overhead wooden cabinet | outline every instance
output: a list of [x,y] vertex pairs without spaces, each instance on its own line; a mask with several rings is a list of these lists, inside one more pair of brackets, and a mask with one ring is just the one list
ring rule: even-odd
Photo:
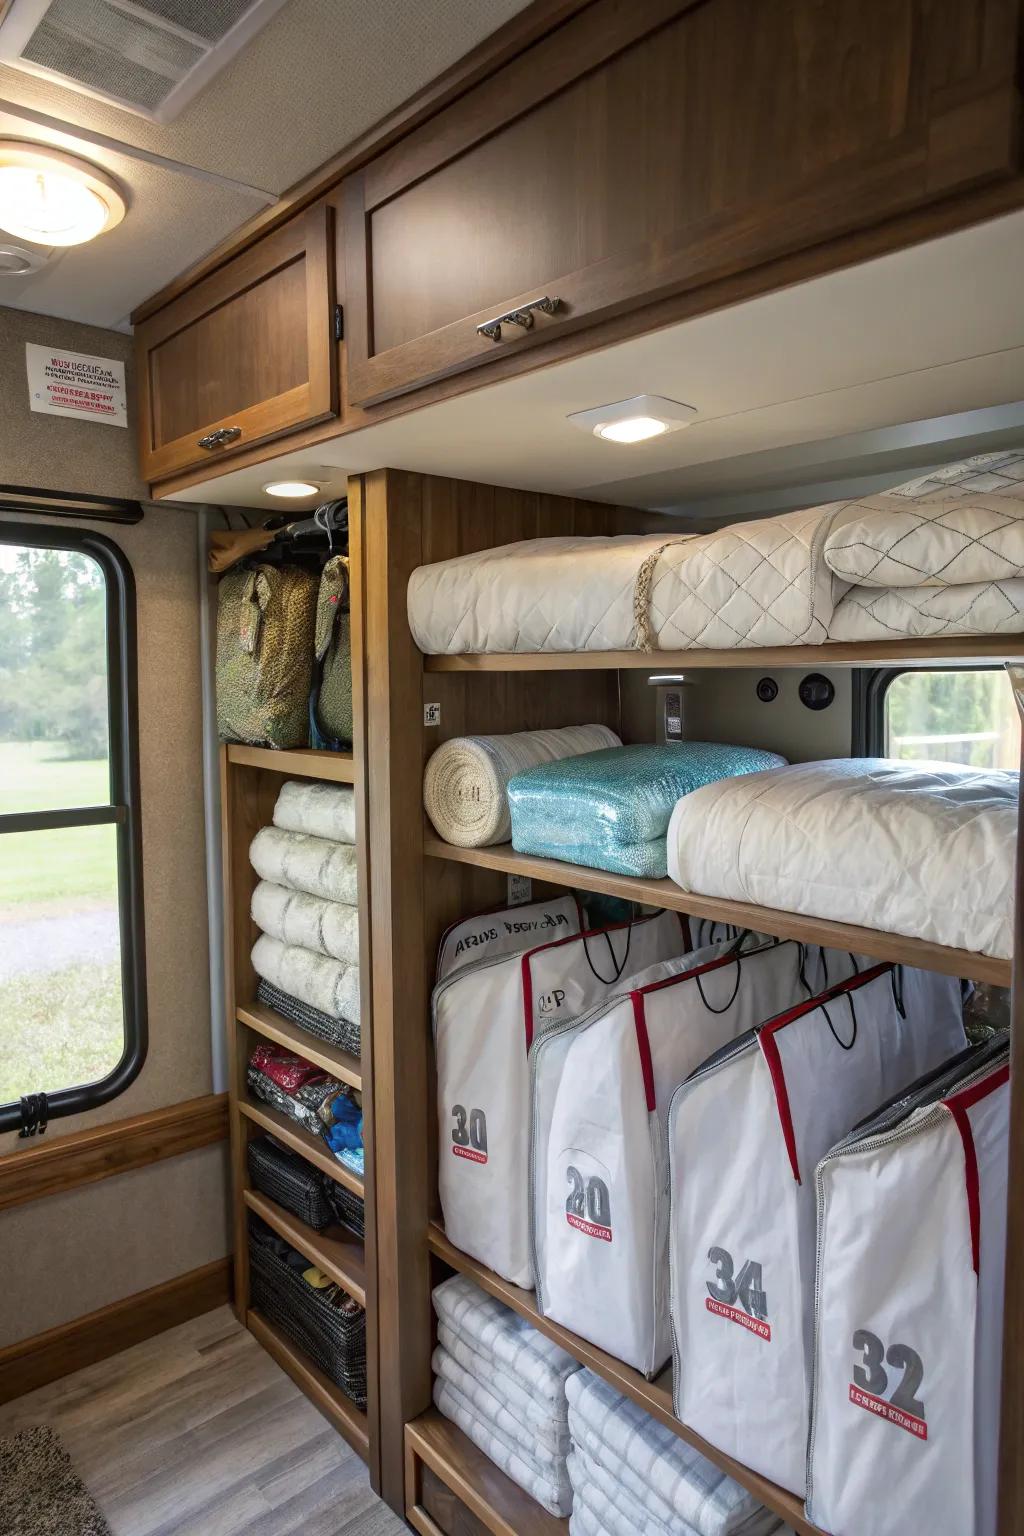
[[321,203],[258,242],[140,324],[136,331],[140,388],[141,467],[144,477],[153,482],[174,472],[223,457],[263,439],[337,415],[338,396],[332,211]]
[[597,0],[346,181],[343,194],[349,398],[359,405],[381,400],[583,325],[871,226],[970,187],[1014,174],[1017,92],[1013,73],[1020,16],[1016,0],[680,0]]

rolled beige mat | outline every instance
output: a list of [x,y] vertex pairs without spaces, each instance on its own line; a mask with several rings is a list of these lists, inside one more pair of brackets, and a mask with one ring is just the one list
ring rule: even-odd
[[506,789],[511,777],[537,764],[621,745],[620,738],[606,726],[593,724],[556,729],[521,732],[504,735],[455,737],[442,745],[430,757],[424,775],[424,804],[429,819],[440,837],[455,846],[478,847],[505,842],[512,836]]

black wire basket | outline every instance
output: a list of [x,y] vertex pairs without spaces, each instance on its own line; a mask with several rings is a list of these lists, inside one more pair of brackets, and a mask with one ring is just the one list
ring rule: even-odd
[[248,1173],[253,1187],[273,1200],[318,1232],[336,1222],[361,1238],[365,1236],[364,1206],[359,1197],[338,1185],[295,1153],[267,1135],[249,1141],[247,1152]]
[[250,1304],[274,1324],[359,1407],[365,1410],[367,1394],[366,1367],[366,1312],[336,1284],[318,1290],[303,1279],[303,1271],[310,1268],[309,1261],[293,1251],[257,1217],[249,1215]]
[[257,1001],[316,1036],[357,1057],[361,1050],[361,1032],[359,1023],[333,1017],[304,1003],[262,979],[257,987]]

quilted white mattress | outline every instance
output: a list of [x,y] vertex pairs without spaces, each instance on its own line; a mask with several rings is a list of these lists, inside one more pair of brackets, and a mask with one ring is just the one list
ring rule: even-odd
[[1004,958],[1010,957],[1018,783],[1017,774],[928,764],[902,764],[882,759],[845,759],[795,765],[716,782],[687,795],[675,807],[668,832],[669,876],[686,890],[874,928]]
[[408,586],[408,611],[411,630],[421,650],[428,654],[591,651],[639,649],[666,650],[816,644],[826,639],[835,594],[845,589],[822,559],[824,540],[838,503],[695,536],[663,535],[538,539],[486,550],[415,570]]
[[836,605],[828,636],[831,641],[857,641],[903,637],[928,639],[944,635],[989,635],[1024,632],[1024,578],[949,586],[894,587],[856,586],[847,591]]

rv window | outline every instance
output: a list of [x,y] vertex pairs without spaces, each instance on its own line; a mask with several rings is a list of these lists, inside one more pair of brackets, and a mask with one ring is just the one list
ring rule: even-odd
[[94,533],[0,523],[0,1130],[39,1128],[48,1118],[89,1110],[121,1093],[141,1070],[147,1042],[144,984],[137,776],[134,587],[130,568],[115,544]]
[[1008,678],[1001,667],[980,668],[912,669],[881,669],[868,674],[862,691],[860,749],[867,755],[880,755],[901,760],[935,761],[987,768],[1016,770],[1020,762],[1020,724]]

